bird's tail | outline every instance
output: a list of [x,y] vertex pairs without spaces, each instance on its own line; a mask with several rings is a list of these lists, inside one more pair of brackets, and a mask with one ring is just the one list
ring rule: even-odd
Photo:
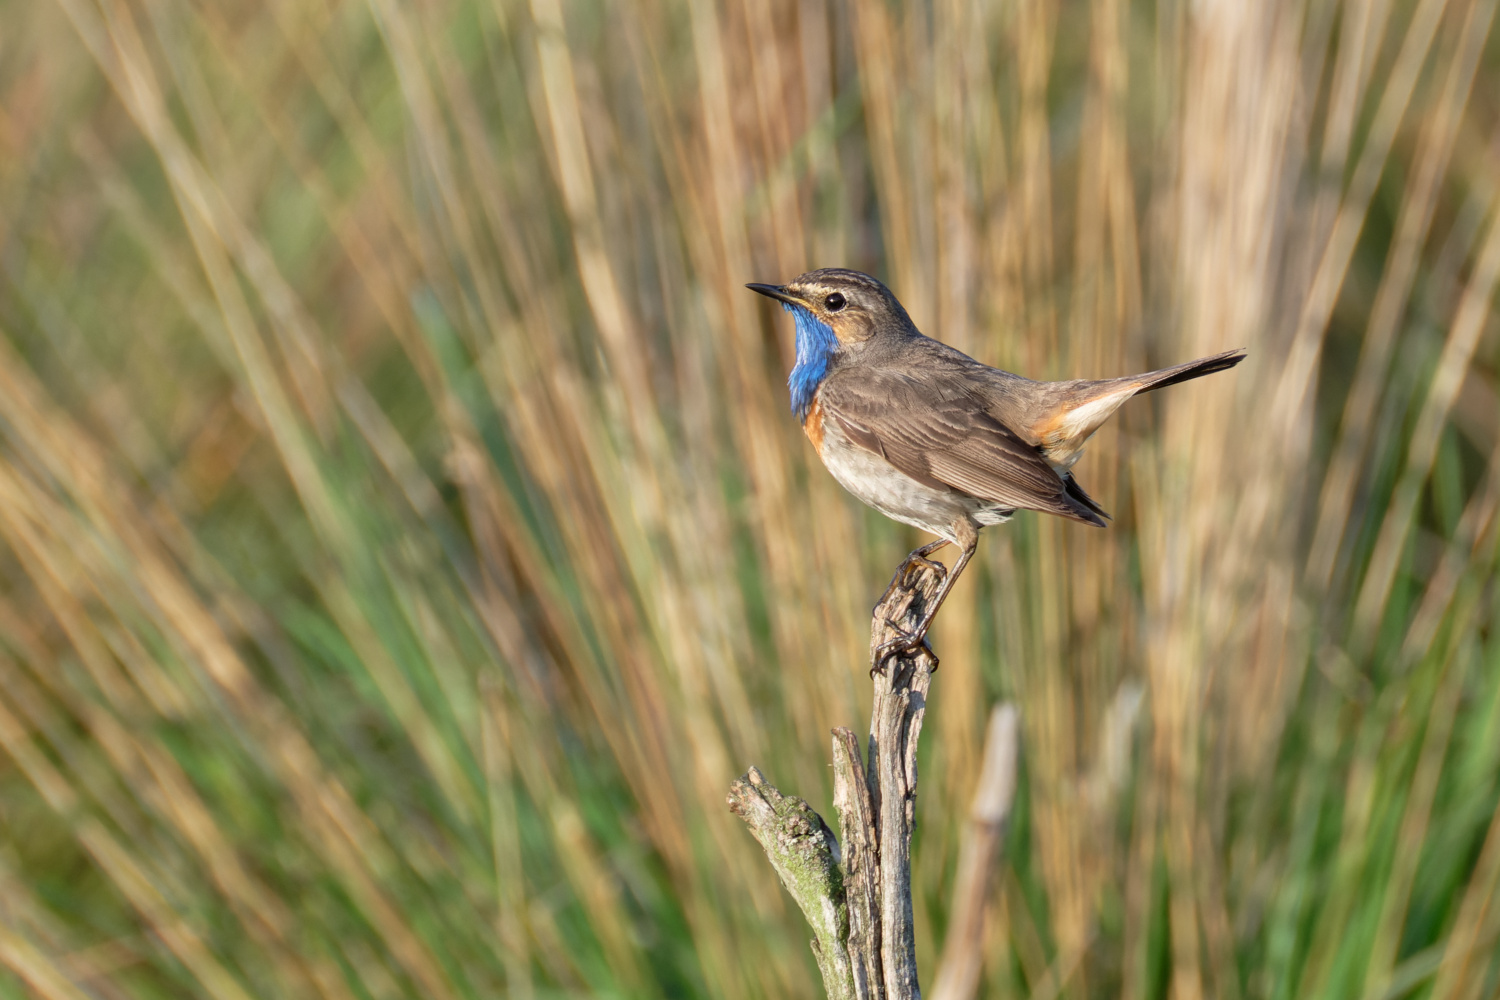
[[1043,455],[1059,472],[1066,472],[1078,458],[1085,441],[1126,401],[1135,395],[1230,368],[1239,363],[1246,355],[1245,349],[1237,349],[1140,375],[1106,380],[1054,383],[1064,393],[1042,412],[1029,429],[1039,440]]
[[1218,372],[1236,366],[1246,355],[1246,350],[1242,348],[1224,352],[1126,379],[1137,386],[1134,394],[1139,394]]

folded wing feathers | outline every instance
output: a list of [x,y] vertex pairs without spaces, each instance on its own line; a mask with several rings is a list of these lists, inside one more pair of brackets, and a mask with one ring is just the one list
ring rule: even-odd
[[856,387],[830,379],[819,396],[826,415],[832,415],[852,442],[882,456],[903,473],[929,486],[950,488],[1009,507],[1039,510],[1102,526],[1101,510],[1079,489],[1070,487],[1035,448],[985,410],[983,402],[963,392],[944,393],[938,398],[898,399],[916,389],[909,383],[893,379],[887,385],[875,384]]

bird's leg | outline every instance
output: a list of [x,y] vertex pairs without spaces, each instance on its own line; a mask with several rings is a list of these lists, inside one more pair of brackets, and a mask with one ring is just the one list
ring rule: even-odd
[[965,539],[960,556],[946,573],[916,627],[910,632],[889,640],[877,647],[874,656],[875,669],[879,669],[887,657],[896,652],[914,649],[924,641],[927,632],[938,610],[977,548],[977,532],[971,531]]
[[908,572],[915,566],[926,566],[938,572],[940,576],[947,573],[947,567],[926,558],[950,542],[946,539],[941,538],[911,552],[901,563],[882,597],[872,609],[872,613],[890,598],[897,588],[901,586]]

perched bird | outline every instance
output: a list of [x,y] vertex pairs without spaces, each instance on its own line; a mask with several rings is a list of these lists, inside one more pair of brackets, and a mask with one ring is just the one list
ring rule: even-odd
[[907,556],[920,562],[949,542],[961,551],[914,631],[883,645],[876,653],[876,666],[891,652],[919,646],[941,604],[974,553],[980,528],[1005,521],[1018,510],[1037,510],[1102,528],[1108,515],[1078,484],[1070,471],[1089,436],[1128,399],[1137,394],[1227,369],[1245,358],[1241,348],[1140,375],[1112,379],[1041,382],[989,367],[919,332],[900,302],[880,281],[854,270],[827,268],[806,273],[783,285],[752,283],[746,287],[779,301],[795,318],[796,360],[789,378],[791,408],[826,467],[848,492],[887,516],[940,537]]

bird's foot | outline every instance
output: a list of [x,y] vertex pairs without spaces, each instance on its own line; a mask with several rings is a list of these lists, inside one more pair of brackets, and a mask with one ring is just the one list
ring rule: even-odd
[[890,600],[897,590],[912,587],[911,576],[920,569],[930,569],[935,573],[940,583],[946,576],[949,570],[944,564],[925,557],[919,551],[908,555],[896,572],[883,595],[872,608],[872,616],[878,614],[881,606]]
[[887,624],[897,631],[897,635],[879,645],[872,655],[871,676],[884,671],[887,661],[895,654],[908,653],[918,649],[924,649],[933,660],[933,669],[936,669],[938,661],[927,641],[925,628],[919,633],[906,632],[897,622],[887,619]]
[[930,569],[935,572],[940,582],[948,574],[948,567],[942,563],[922,556],[913,556],[907,560],[902,573],[903,580],[914,571],[923,568]]

